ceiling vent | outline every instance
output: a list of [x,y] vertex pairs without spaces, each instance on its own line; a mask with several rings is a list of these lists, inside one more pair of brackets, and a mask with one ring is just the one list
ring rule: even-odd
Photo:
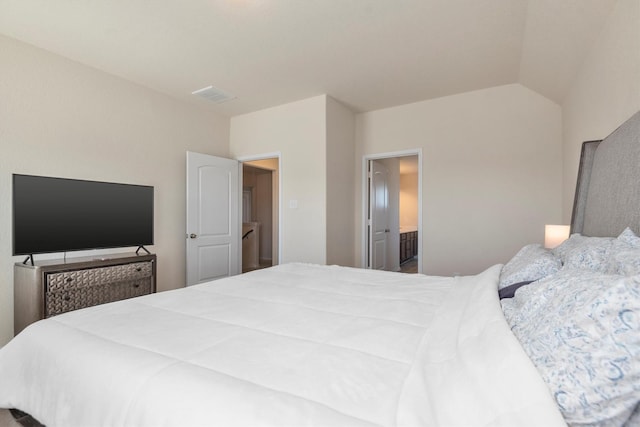
[[209,86],[192,92],[192,95],[196,95],[214,103],[220,103],[228,101],[236,98],[236,96],[223,91],[219,89],[212,86]]

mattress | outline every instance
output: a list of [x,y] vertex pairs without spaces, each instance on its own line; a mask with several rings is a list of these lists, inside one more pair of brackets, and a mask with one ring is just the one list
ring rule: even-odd
[[448,278],[392,273],[334,266],[287,264],[203,284],[70,312],[32,324],[0,350],[0,407],[21,409],[48,426],[174,426],[314,425],[319,426],[499,426],[546,426],[565,425],[547,387],[505,322],[496,292],[500,265],[475,276]]

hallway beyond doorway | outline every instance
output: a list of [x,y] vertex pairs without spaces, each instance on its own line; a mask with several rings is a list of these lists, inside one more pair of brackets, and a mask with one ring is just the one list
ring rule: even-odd
[[267,156],[253,159],[241,159],[242,175],[242,272],[252,271],[279,264],[280,240],[279,231],[280,219],[279,198],[280,186],[279,177],[280,161],[279,156]]
[[402,272],[420,272],[422,267],[421,248],[422,237],[421,190],[422,173],[421,149],[382,154],[363,157],[363,239],[362,254],[364,267],[368,268]]

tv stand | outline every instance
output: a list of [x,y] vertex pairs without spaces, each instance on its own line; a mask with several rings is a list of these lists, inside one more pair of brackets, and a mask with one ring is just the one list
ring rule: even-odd
[[30,265],[33,266],[34,266],[34,263],[33,254],[29,254],[22,263],[26,265],[29,260],[30,260]]
[[139,245],[135,252],[137,256],[138,254],[139,256],[139,252],[141,249],[149,255],[151,254],[143,245]]
[[156,289],[156,254],[140,255],[129,254],[107,254],[98,259],[94,257],[86,257],[38,261],[33,265],[17,262],[14,266],[14,333],[17,334],[27,326],[35,321],[78,309],[153,293]]

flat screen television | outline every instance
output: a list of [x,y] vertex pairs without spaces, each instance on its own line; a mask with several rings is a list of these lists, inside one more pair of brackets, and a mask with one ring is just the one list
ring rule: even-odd
[[121,247],[153,245],[154,232],[154,187],[148,186],[14,174],[13,179],[13,255],[29,255],[46,253]]

